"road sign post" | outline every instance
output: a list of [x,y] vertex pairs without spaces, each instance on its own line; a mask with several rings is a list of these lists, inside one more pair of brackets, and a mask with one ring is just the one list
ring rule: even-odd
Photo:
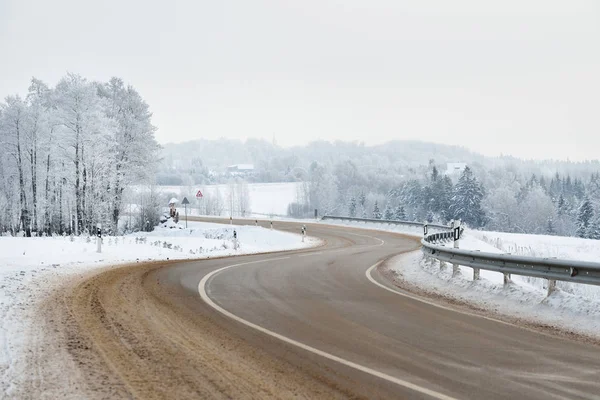
[[189,203],[188,199],[185,196],[182,202],[183,206],[184,204],[185,214],[185,222],[186,230],[188,226],[187,221],[187,206]]

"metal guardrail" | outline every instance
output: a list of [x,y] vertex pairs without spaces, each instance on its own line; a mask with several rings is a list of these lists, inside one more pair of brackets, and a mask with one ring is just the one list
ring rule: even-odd
[[[474,268],[474,279],[479,279],[479,269],[499,272],[505,274],[505,283],[509,282],[511,274],[548,279],[548,293],[553,292],[557,280],[582,284],[600,285],[600,263],[574,260],[569,260],[500,254],[446,247],[439,243],[454,241],[454,234],[448,226],[433,224],[427,224],[428,228],[442,231],[425,235],[422,241],[422,251],[426,256],[431,257],[440,261],[455,264],[455,271],[460,265]],[[321,219],[357,221],[401,225],[416,227],[422,227],[426,224],[416,222],[404,221],[394,221],[344,217],[325,216]],[[464,231],[461,227],[460,237]]]
[[[404,225],[406,226],[423,228],[424,224],[419,222],[409,221],[390,220],[376,219],[359,218],[353,217],[346,217],[330,216],[326,215],[321,218],[321,220],[332,220],[347,221],[368,222],[388,224],[397,225]],[[450,228],[448,226],[436,224],[427,224],[428,228],[439,230],[447,230]]]
[[576,283],[600,285],[600,263],[573,260],[569,260],[500,254],[451,248],[436,244],[452,238],[450,233],[428,235],[422,241],[422,250],[425,255],[430,256],[438,260],[464,266],[510,274],[520,275],[547,279],[551,281],[559,280]]

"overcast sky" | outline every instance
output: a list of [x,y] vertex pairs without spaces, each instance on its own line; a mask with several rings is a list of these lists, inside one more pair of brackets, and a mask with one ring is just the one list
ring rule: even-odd
[[413,139],[462,145],[488,155],[510,154],[527,158],[600,159],[600,1],[580,1],[492,1],[310,0],[295,1],[277,0],[160,1],[148,0],[0,0],[0,97],[26,91],[32,75],[54,85],[68,70],[101,81],[117,75],[135,87],[152,107],[159,143],[203,138],[274,138],[283,146],[302,144],[312,140],[356,140],[375,145],[393,139]]

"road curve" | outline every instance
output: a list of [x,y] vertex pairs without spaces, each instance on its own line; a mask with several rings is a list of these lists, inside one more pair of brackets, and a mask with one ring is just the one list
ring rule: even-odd
[[[596,398],[600,390],[600,347],[549,335],[455,310],[398,293],[373,266],[399,253],[418,249],[418,241],[396,234],[316,224],[308,224],[308,234],[325,239],[326,245],[316,249],[188,262],[159,263],[114,269],[78,282],[66,300],[78,330],[70,335],[77,338],[80,353],[96,362],[81,363],[90,378],[88,392],[104,397],[163,398],[358,398],[516,399]],[[276,229],[299,232],[299,224],[276,222]]]

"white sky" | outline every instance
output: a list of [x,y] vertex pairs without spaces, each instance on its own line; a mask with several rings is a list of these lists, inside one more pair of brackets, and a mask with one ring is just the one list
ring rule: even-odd
[[600,139],[600,1],[506,0],[502,1],[280,0],[157,1],[153,0],[0,0],[0,97],[26,91],[32,75],[53,85],[69,70],[100,81],[117,75],[137,88],[153,109],[159,143],[200,138],[275,137],[280,145],[302,144],[312,140],[360,140],[372,145],[394,139],[413,139],[462,145],[487,155],[510,154],[528,158],[599,159]]

